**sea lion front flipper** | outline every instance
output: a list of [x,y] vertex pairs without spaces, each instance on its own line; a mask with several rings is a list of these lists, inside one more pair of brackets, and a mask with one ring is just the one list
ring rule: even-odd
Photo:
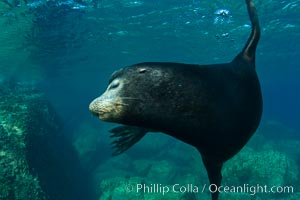
[[[206,157],[202,157],[203,162],[207,171],[208,176],[210,183],[211,186],[214,191],[215,187],[215,186],[219,188],[221,184],[222,178],[221,169],[222,171],[223,162],[217,162],[213,159],[208,158]],[[218,190],[210,195],[212,195],[212,200],[218,200],[219,193]]]
[[110,137],[115,139],[112,142],[112,148],[114,149],[113,156],[116,156],[126,151],[127,150],[141,139],[149,130],[145,128],[133,126],[128,126],[122,125],[124,126],[119,126],[109,131],[112,133]]

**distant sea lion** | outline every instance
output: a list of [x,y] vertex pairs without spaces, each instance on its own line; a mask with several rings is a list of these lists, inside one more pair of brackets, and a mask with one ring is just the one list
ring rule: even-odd
[[[260,122],[262,111],[262,98],[260,84],[255,69],[255,54],[260,35],[260,28],[257,13],[252,0],[245,0],[252,25],[252,32],[243,50],[230,63],[206,65],[196,65],[176,63],[165,63],[155,62],[141,63],[126,67],[114,73],[111,78],[107,89],[103,94],[92,102],[89,106],[90,111],[102,120],[126,125],[111,130],[114,141],[115,155],[122,153],[138,141],[148,132],[162,132],[172,136],[197,148],[201,154],[211,184],[221,185],[221,171],[223,163],[239,152],[256,130]],[[219,193],[212,193],[212,199],[217,200]]]

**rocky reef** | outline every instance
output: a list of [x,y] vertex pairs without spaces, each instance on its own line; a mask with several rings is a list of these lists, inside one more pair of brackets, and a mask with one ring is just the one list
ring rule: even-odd
[[[97,188],[99,200],[140,199],[150,200],[155,199],[161,199],[188,200],[201,199],[210,200],[210,194],[207,187],[204,192],[200,191],[205,184],[208,188],[208,179],[199,154],[194,148],[163,135],[153,134],[146,137],[125,154],[111,158],[99,165],[94,174],[97,184]],[[238,154],[224,165],[223,172],[223,186],[236,187],[241,186],[247,190],[241,191],[221,193],[220,200],[260,200],[264,199],[279,200],[295,200],[300,198],[299,187],[299,176],[300,170],[297,140],[282,139],[277,141],[268,139],[259,131],[252,139],[250,143]],[[178,192],[170,191],[162,195],[162,188],[167,186],[170,190],[176,184],[182,186],[185,192]],[[286,186],[292,186],[293,188],[289,190],[273,193],[269,191],[272,186],[279,187],[279,190]],[[267,186],[267,191],[260,191],[255,187],[259,186]],[[138,185],[147,185],[145,192],[143,189],[137,190]],[[143,157],[141,152],[145,152],[150,146],[150,150]],[[198,190],[192,191],[194,186],[198,186]],[[151,148],[152,143],[155,148]],[[284,151],[284,147],[289,150]]]
[[93,194],[90,179],[81,166],[77,153],[70,142],[67,141],[62,133],[62,125],[56,113],[40,91],[36,90],[32,85],[19,84],[15,83],[2,83],[0,87],[1,100],[0,103],[0,199],[11,200],[23,199],[38,200],[68,200],[93,199]]
[[[196,149],[165,135],[154,133],[148,135],[131,149],[120,156],[110,157],[108,140],[110,125],[101,125],[84,120],[75,131],[73,143],[66,139],[63,124],[42,93],[30,84],[19,84],[15,83],[2,83],[0,87],[1,98],[0,107],[0,200],[15,200],[19,199],[42,200],[122,200],[131,199],[160,200],[164,199],[185,200],[210,200],[210,194],[207,187],[202,193],[202,187],[208,184],[207,176],[199,154]],[[225,164],[223,171],[223,185],[230,186],[254,186],[258,185],[277,186],[293,186],[293,192],[269,193],[238,192],[222,193],[219,199],[244,200],[260,200],[264,199],[277,200],[295,200],[300,198],[299,190],[300,170],[299,140],[283,137],[278,140],[273,140],[269,137],[272,133],[264,134],[264,132],[277,130],[278,123],[271,123],[256,134],[242,151]],[[281,132],[291,132],[290,129],[285,130],[281,125]],[[162,194],[164,188],[168,187],[169,191]],[[171,191],[174,184],[176,192]],[[138,190],[138,185],[143,188]]]

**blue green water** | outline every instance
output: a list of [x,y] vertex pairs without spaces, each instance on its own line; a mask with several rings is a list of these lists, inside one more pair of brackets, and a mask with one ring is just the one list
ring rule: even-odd
[[[123,156],[110,159],[108,131],[113,125],[104,123],[92,117],[88,110],[89,102],[101,94],[105,89],[111,73],[120,68],[135,63],[147,61],[166,61],[205,64],[229,62],[244,46],[251,29],[244,1],[228,0],[161,0],[157,1],[145,0],[87,0],[51,1],[47,0],[33,1],[2,0],[0,4],[0,82],[11,81],[35,85],[43,91],[62,120],[66,136],[77,149],[84,163],[89,163],[97,180],[109,180],[120,177],[147,177],[151,182],[164,181],[156,178],[155,173],[165,173],[160,169],[150,167],[157,164],[174,175],[165,184],[170,184],[176,181],[182,181],[183,177],[193,174],[188,169],[195,169],[194,162],[201,165],[201,160],[194,157],[187,159],[184,152],[193,151],[172,139],[160,136],[151,136],[144,139],[143,143]],[[295,0],[255,0],[262,29],[262,36],[257,51],[257,70],[262,86],[264,102],[264,110],[261,128],[256,139],[250,142],[249,148],[259,151],[252,154],[263,160],[272,158],[269,151],[276,149],[279,153],[274,153],[274,160],[267,163],[271,169],[280,160],[291,159],[298,168],[292,171],[300,171],[300,126],[299,122],[300,82],[300,0]],[[102,183],[99,198],[121,199],[115,189],[115,197],[109,196]],[[292,176],[287,176],[299,191],[300,185],[299,174],[297,179]],[[291,195],[276,197],[264,197],[264,199],[290,199]],[[243,182],[238,173],[232,178],[233,183]],[[272,172],[274,176],[264,179],[269,180],[282,172]],[[139,165],[134,172],[130,171],[133,165]],[[165,154],[156,149],[167,149]],[[138,172],[145,165],[145,172]],[[251,174],[259,173],[252,169]],[[259,154],[263,149],[268,152]],[[115,182],[123,183],[124,179]],[[200,182],[205,183],[206,177]],[[150,159],[155,164],[149,164]],[[247,183],[251,178],[245,178]],[[178,153],[174,153],[174,146]],[[182,165],[192,166],[186,168]]]

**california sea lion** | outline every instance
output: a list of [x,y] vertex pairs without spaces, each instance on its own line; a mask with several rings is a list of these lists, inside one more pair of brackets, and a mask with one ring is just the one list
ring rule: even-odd
[[[102,120],[126,125],[111,130],[114,141],[115,155],[122,153],[142,138],[148,132],[163,132],[183,141],[197,148],[201,154],[211,184],[221,185],[221,170],[223,163],[235,155],[247,142],[256,130],[260,122],[262,111],[262,98],[260,84],[255,69],[255,54],[260,35],[260,30],[258,18],[255,7],[252,0],[245,0],[252,25],[252,32],[243,50],[230,63],[206,65],[196,65],[176,63],[163,63],[155,62],[141,63],[126,67],[114,73],[111,78],[107,90],[89,105],[90,111]],[[218,193],[212,193],[212,200],[218,200]]]

